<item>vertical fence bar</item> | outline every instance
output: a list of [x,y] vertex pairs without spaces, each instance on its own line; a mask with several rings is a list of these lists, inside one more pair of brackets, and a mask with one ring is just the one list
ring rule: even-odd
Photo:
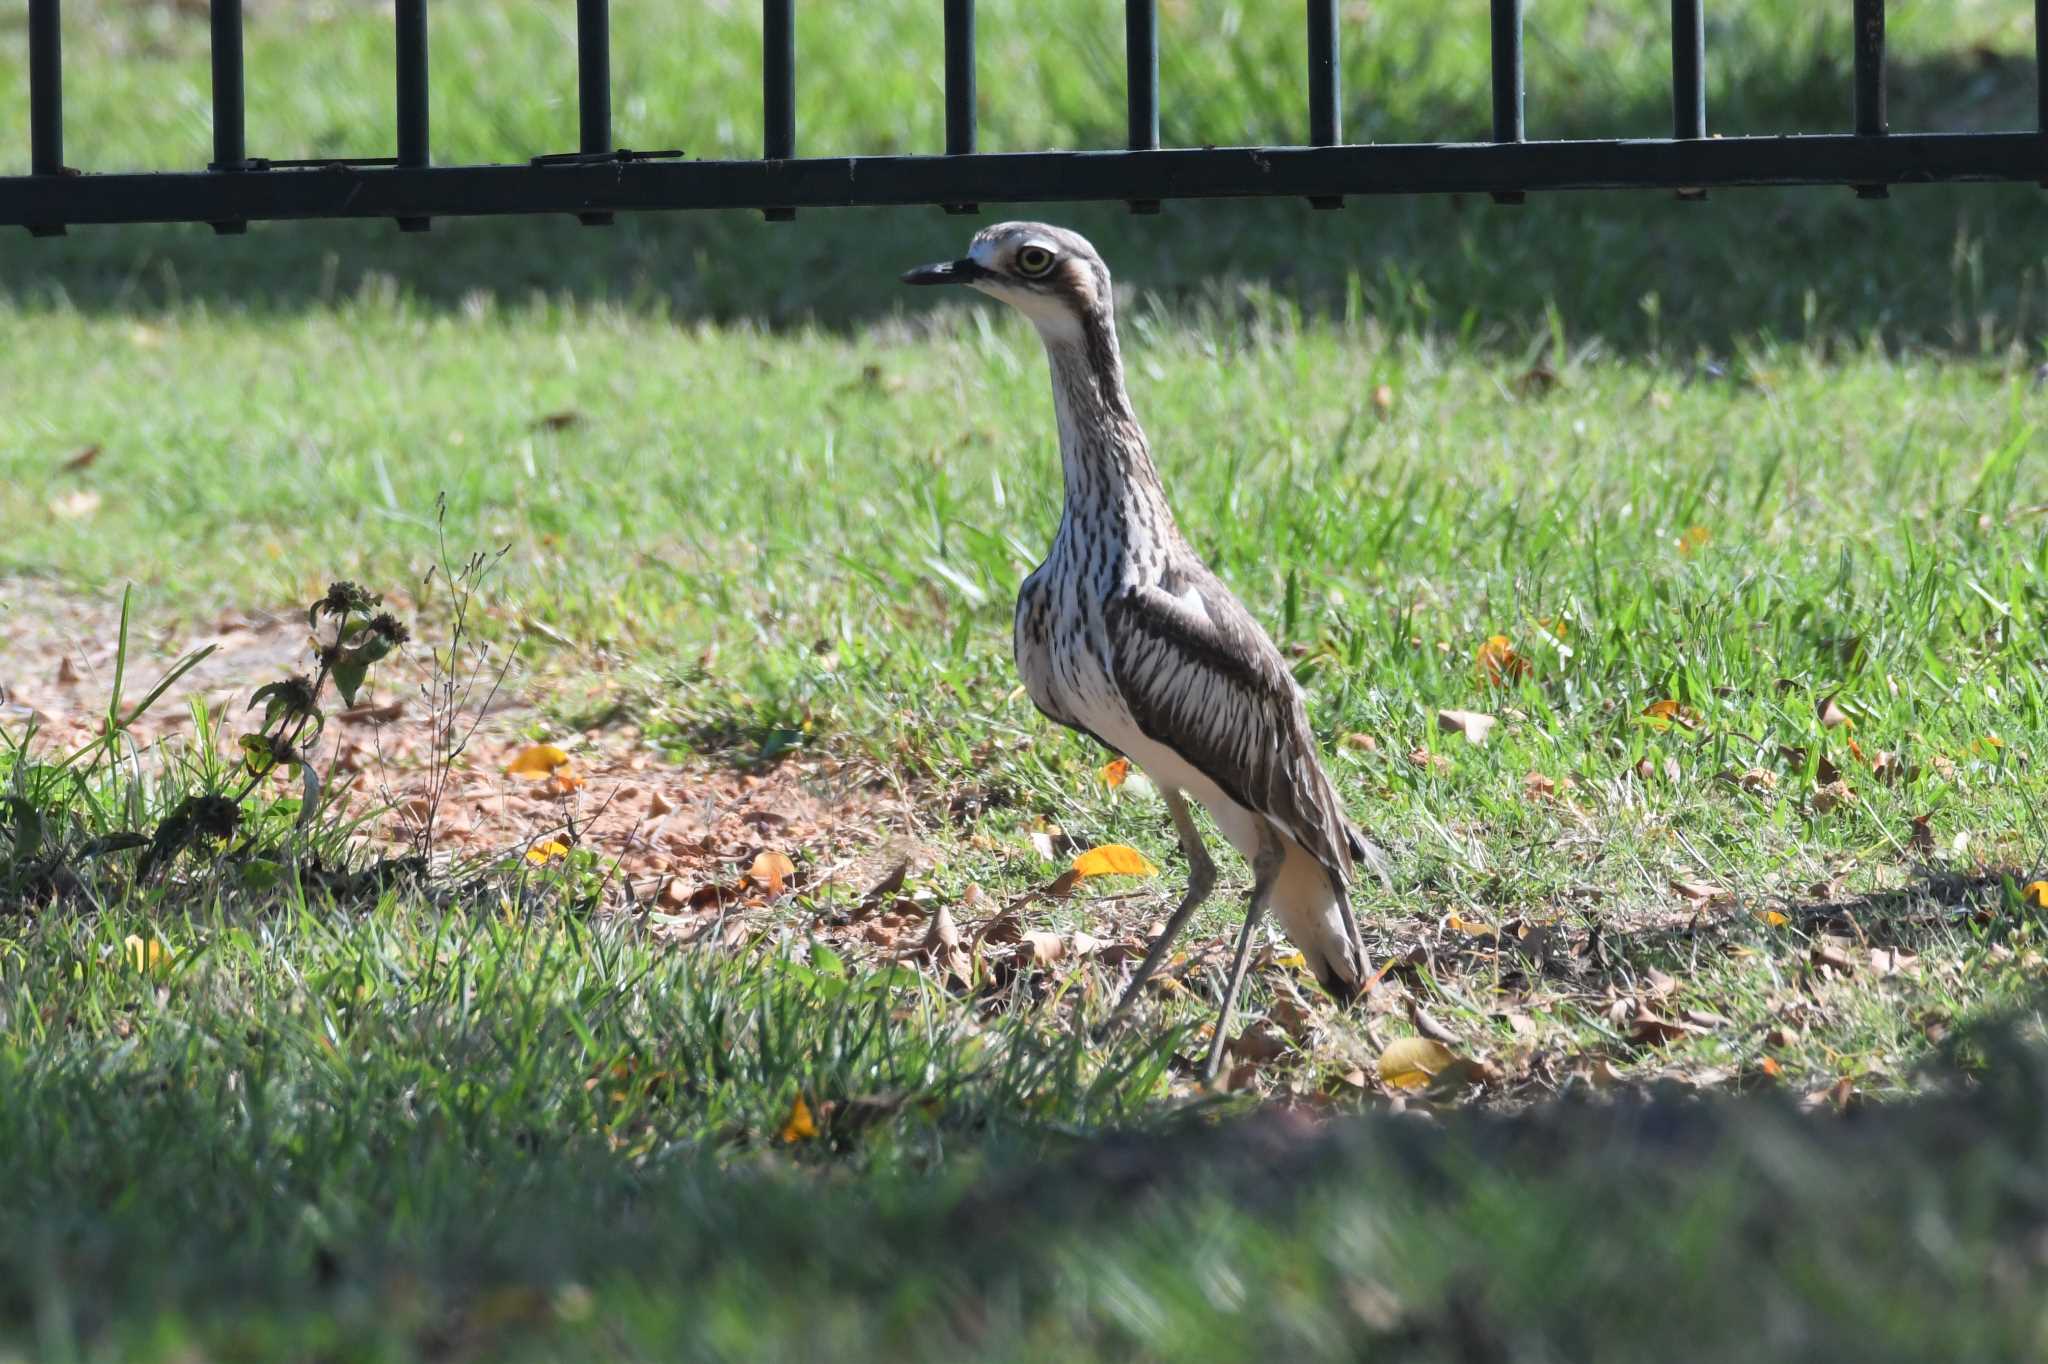
[[[63,175],[62,69],[60,0],[29,0],[29,64],[31,168],[34,175]],[[60,224],[30,226],[31,235],[44,237],[62,235],[65,228]]]
[[2035,0],[2035,31],[2037,95],[2037,130],[2048,135],[2048,0]]
[[1159,147],[1158,82],[1158,59],[1156,17],[1156,0],[1126,0],[1128,145],[1133,150],[1151,150]]
[[[785,160],[795,157],[795,55],[794,0],[763,0],[763,104],[764,160]],[[770,221],[790,221],[795,215],[791,208],[764,209],[764,217]]]
[[[209,7],[214,148],[211,171],[237,171],[246,169],[243,39],[242,8],[240,0],[212,0]],[[236,235],[246,231],[246,222],[222,221],[211,224],[217,234]]]
[[[1307,21],[1309,140],[1313,146],[1336,146],[1342,141],[1341,89],[1341,70],[1339,62],[1339,17],[1335,0],[1307,0]],[[1319,209],[1341,208],[1342,196],[1310,196],[1309,203]]]
[[1885,64],[1885,0],[1854,0],[1854,65],[1855,83],[1854,106],[1855,130],[1858,135],[1884,135],[1887,131]]
[[[1127,87],[1128,145],[1131,150],[1153,150],[1159,147],[1157,13],[1155,0],[1125,0]],[[1159,200],[1131,200],[1128,205],[1133,213],[1157,213],[1161,209]]]
[[[1696,140],[1706,138],[1705,43],[1702,0],[1672,0],[1672,83],[1674,140]],[[1680,188],[1675,195],[1681,201],[1700,201],[1706,199],[1706,190],[1699,188]]]
[[[975,31],[975,0],[944,0],[946,151],[948,155],[970,155],[976,150],[977,138]],[[971,203],[951,202],[943,205],[946,212],[958,214],[975,212],[978,206]]]
[[[609,0],[577,0],[577,27],[579,150],[585,157],[604,157],[615,151],[611,118]],[[610,226],[614,220],[610,212],[578,212],[578,219],[584,226]]]
[[795,56],[793,0],[763,0],[764,80],[764,158],[771,160],[789,159],[795,156],[795,104],[794,81]]
[[977,139],[975,39],[975,0],[944,0],[945,40],[946,152],[950,155],[973,154]]
[[[427,0],[395,0],[397,165],[406,168],[421,168],[430,165]],[[396,220],[401,231],[427,231],[431,221],[424,217],[402,217]]]
[[[1523,20],[1524,0],[1492,0],[1490,33],[1492,84],[1493,138],[1496,143],[1518,143],[1525,140],[1525,82],[1523,52]],[[1522,191],[1495,191],[1492,196],[1496,203],[1520,204],[1525,197]]]
[[1706,137],[1706,100],[1704,78],[1705,43],[1702,0],[1672,0],[1672,26],[1674,139],[1700,139]]
[[[1853,10],[1854,76],[1854,127],[1858,136],[1884,136],[1888,131],[1886,101],[1885,0],[1854,0]],[[1873,199],[1888,198],[1888,188],[1880,183],[1855,186],[1858,197]]]
[[36,175],[59,175],[63,169],[62,89],[60,0],[29,0],[29,58],[31,170]]
[[1308,24],[1307,32],[1310,144],[1317,146],[1337,145],[1341,140],[1341,74],[1338,62],[1338,14],[1335,0],[1307,0]]
[[213,110],[214,170],[242,169],[246,161],[242,7],[239,0],[210,0],[212,106]]
[[586,155],[605,154],[613,151],[610,102],[610,49],[608,0],[577,0],[577,45],[579,85],[579,150]]

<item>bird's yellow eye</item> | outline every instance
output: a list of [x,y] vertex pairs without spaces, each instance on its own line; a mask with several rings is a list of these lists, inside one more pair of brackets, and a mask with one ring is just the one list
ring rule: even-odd
[[1018,271],[1027,276],[1039,276],[1049,272],[1054,262],[1054,256],[1050,251],[1038,246],[1026,246],[1019,251],[1015,258],[1015,264]]

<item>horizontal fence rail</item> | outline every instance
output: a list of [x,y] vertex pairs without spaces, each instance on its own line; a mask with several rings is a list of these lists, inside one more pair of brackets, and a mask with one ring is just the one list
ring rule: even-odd
[[428,0],[394,0],[396,155],[378,158],[299,160],[249,156],[246,140],[241,0],[210,0],[214,161],[188,172],[85,174],[64,163],[61,0],[28,0],[29,175],[0,177],[0,224],[54,236],[70,225],[170,222],[206,223],[227,234],[260,220],[388,218],[415,232],[442,216],[569,213],[596,227],[623,211],[750,208],[783,220],[806,208],[931,204],[962,213],[985,203],[1116,200],[1145,213],[1170,200],[1289,196],[1334,209],[1348,196],[1472,192],[1515,204],[1532,192],[1659,188],[1697,199],[1713,188],[1842,185],[1877,199],[1895,185],[2048,180],[2048,0],[2035,0],[2038,121],[2034,130],[1979,133],[1891,133],[1886,109],[1885,0],[1851,0],[1853,80],[1844,97],[1853,133],[1724,138],[1708,133],[1706,0],[1671,0],[1672,138],[1548,141],[1529,138],[1523,40],[1525,0],[1490,0],[1492,141],[1475,143],[1349,144],[1342,142],[1341,7],[1332,0],[1306,0],[1305,142],[1297,146],[1162,148],[1157,0],[1125,0],[1127,147],[1118,151],[985,153],[977,150],[974,0],[943,0],[945,154],[803,158],[797,148],[795,0],[762,0],[763,157],[758,160],[685,160],[678,151],[635,151],[614,146],[608,0],[576,0],[579,147],[512,165],[433,165],[428,119]]

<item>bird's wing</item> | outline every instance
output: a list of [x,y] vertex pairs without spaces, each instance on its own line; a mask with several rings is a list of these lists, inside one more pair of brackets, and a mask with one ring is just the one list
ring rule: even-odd
[[1161,587],[1140,585],[1121,589],[1104,606],[1116,684],[1141,733],[1173,749],[1238,803],[1274,822],[1323,865],[1340,891],[1347,885],[1355,857],[1381,871],[1373,850],[1347,821],[1320,761],[1294,679],[1265,631],[1219,580],[1204,569],[1175,574]]

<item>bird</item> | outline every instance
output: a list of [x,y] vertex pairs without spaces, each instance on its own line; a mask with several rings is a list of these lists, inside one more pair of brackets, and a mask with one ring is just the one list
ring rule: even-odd
[[1119,1025],[1217,880],[1189,801],[1199,803],[1252,870],[1253,881],[1203,1074],[1212,1081],[1219,1070],[1255,930],[1270,911],[1325,990],[1344,1003],[1370,988],[1369,958],[1350,904],[1350,882],[1363,865],[1391,890],[1385,855],[1347,816],[1321,760],[1299,686],[1267,631],[1187,542],[1170,508],[1160,474],[1125,387],[1109,269],[1093,246],[1076,232],[1039,222],[1004,222],[976,232],[963,257],[913,268],[900,276],[908,286],[963,285],[1018,309],[1036,328],[1048,358],[1064,489],[1063,513],[1046,557],[1020,585],[1012,641],[1025,689],[1038,711],[1136,764],[1162,795],[1188,868],[1187,890],[1127,984],[1102,1031]]

